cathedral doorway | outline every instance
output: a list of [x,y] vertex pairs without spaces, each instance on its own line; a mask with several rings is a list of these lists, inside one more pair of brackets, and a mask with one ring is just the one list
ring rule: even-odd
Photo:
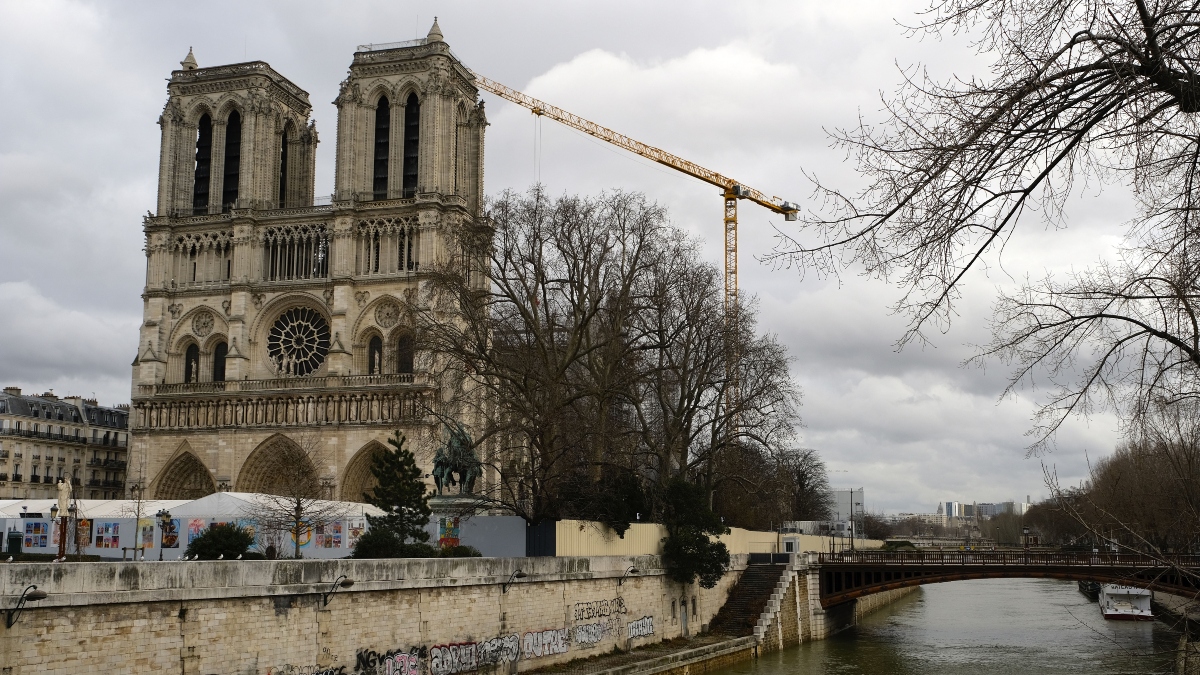
[[216,492],[216,484],[210,472],[200,459],[189,450],[185,450],[177,455],[161,472],[155,492],[155,499],[196,499]]

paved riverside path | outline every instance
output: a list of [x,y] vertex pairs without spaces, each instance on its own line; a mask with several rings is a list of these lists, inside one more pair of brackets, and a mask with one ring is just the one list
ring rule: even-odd
[[734,638],[724,635],[707,634],[688,639],[678,638],[643,646],[627,652],[599,652],[595,656],[533,670],[528,673],[548,674],[563,673],[574,675],[596,675],[613,671],[636,673],[657,671],[656,662],[661,662],[664,666],[675,660],[687,660],[687,652],[713,646],[713,651],[723,651],[721,646],[726,643],[731,647],[744,643],[744,649],[754,645],[753,638]]

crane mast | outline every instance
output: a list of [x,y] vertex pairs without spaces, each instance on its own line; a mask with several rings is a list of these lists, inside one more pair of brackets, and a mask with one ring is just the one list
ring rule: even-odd
[[[724,205],[724,300],[727,325],[732,330],[737,330],[738,296],[738,223],[737,218],[738,200],[746,199],[783,216],[788,221],[796,220],[799,206],[774,196],[770,197],[758,190],[661,149],[641,142],[511,88],[473,72],[477,87],[530,110],[535,115],[544,116],[594,137],[713,185],[721,189]],[[736,410],[736,404],[740,399],[737,365],[740,355],[731,351],[727,356],[727,374],[729,383],[726,394],[727,405],[730,410]],[[737,340],[731,340],[730,345],[737,345]]]

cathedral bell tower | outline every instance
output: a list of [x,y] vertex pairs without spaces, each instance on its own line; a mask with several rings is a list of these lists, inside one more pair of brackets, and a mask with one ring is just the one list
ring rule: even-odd
[[434,387],[420,340],[402,312],[402,300],[417,296],[425,269],[454,259],[450,244],[457,229],[477,215],[482,200],[484,113],[471,74],[450,50],[435,22],[426,39],[358,48],[336,101],[338,117],[334,191],[330,199],[314,199],[316,134],[308,94],[262,61],[200,68],[191,52],[171,77],[163,115],[158,210],[144,219],[147,263],[143,322],[133,372],[132,450],[129,477],[156,498],[191,498],[221,489],[274,492],[275,462],[299,445],[320,450],[314,464],[326,497],[359,500],[370,482],[369,460],[396,428],[406,433],[419,459],[431,458],[440,431],[425,412]]

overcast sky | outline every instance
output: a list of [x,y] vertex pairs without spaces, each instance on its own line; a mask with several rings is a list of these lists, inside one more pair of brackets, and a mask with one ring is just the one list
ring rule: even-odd
[[[853,187],[859,181],[823,129],[879,118],[880,94],[896,90],[899,68],[924,63],[936,76],[986,75],[986,62],[963,41],[914,40],[899,24],[912,24],[925,3],[902,0],[831,2],[499,2],[130,2],[0,1],[0,383],[30,390],[92,395],[109,404],[128,401],[144,277],[141,217],[155,205],[159,134],[156,120],[166,99],[165,80],[192,46],[201,67],[262,59],[310,93],[319,133],[317,194],[332,192],[336,110],[332,103],[356,45],[424,37],[435,14],[448,43],[469,68],[520,90],[785,199],[806,204],[811,192],[802,169]],[[849,271],[839,280],[804,277],[756,261],[774,248],[773,227],[788,224],[749,203],[740,208],[741,289],[757,298],[763,329],[778,334],[794,358],[794,376],[804,392],[802,443],[825,457],[835,486],[865,487],[868,509],[931,512],[938,500],[995,501],[1044,495],[1041,460],[1024,458],[1036,389],[1001,400],[1007,369],[998,362],[981,369],[960,366],[988,336],[984,325],[997,290],[1025,275],[1078,268],[1110,255],[1132,203],[1124,190],[1088,189],[1072,204],[1068,229],[1047,231],[1036,219],[1022,223],[1000,262],[971,277],[954,326],[929,346],[894,349],[906,322],[888,312],[897,290]],[[703,239],[711,261],[720,261],[722,201],[713,187],[624,153],[487,94],[486,190],[525,189],[540,178],[552,194],[638,189],[669,208],[673,222]],[[1103,416],[1070,421],[1047,460],[1069,484],[1086,474],[1087,461],[1110,453],[1118,439],[1114,418]]]

